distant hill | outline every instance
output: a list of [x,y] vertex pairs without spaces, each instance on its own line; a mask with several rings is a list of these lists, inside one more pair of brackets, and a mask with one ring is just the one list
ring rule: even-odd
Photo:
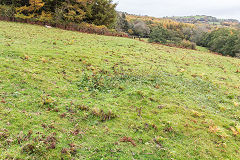
[[240,24],[238,20],[234,19],[219,19],[215,17],[211,16],[201,15],[197,15],[195,16],[185,16],[181,17],[179,16],[169,17],[165,17],[163,18],[170,19],[180,22],[189,23],[197,24],[195,23],[202,23],[209,24],[222,25],[229,26],[233,24]]
[[143,16],[139,15],[131,14],[124,12],[120,12],[118,13],[123,13],[127,15],[127,19],[129,20],[136,19],[141,19],[145,21],[160,22],[165,22],[170,20],[181,23],[196,24],[203,24],[217,26],[221,27],[222,26],[238,28],[240,28],[240,22],[236,19],[219,19],[215,17],[211,16],[204,15],[188,16],[180,16],[166,17],[158,18],[145,15]]

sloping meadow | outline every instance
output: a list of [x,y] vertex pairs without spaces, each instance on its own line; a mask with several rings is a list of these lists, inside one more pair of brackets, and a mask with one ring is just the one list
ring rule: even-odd
[[110,37],[87,34],[16,23],[0,22],[0,159],[73,159],[169,159],[227,159],[239,159],[240,121],[239,91],[240,83],[240,60],[228,57],[224,57],[205,52],[173,48],[160,45],[150,44],[126,38]]

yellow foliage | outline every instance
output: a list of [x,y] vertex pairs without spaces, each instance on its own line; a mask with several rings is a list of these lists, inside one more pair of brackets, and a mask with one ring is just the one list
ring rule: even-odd
[[134,33],[132,29],[130,29],[129,28],[128,33],[132,35]]
[[135,19],[140,19],[144,21],[151,21],[153,22],[152,26],[156,26],[154,25],[158,24],[162,25],[164,28],[171,29],[181,29],[185,27],[193,28],[196,26],[193,24],[183,23],[174,21],[174,20],[163,18],[159,18],[144,16],[127,15],[126,18],[128,21],[137,20]]
[[42,2],[42,0],[29,0],[30,6],[29,7],[30,11],[36,11],[40,9],[44,6],[44,4],[46,3]]
[[51,13],[49,12],[46,13],[45,11],[42,11],[42,13],[40,17],[39,18],[40,21],[49,21],[53,19],[51,18],[53,18]]
[[[45,3],[41,0],[29,0],[30,6],[25,6],[16,8],[16,10],[17,14],[15,16],[19,18],[28,19],[35,17],[37,14],[36,15],[37,11],[38,11],[43,7]],[[25,14],[22,13],[25,12]]]

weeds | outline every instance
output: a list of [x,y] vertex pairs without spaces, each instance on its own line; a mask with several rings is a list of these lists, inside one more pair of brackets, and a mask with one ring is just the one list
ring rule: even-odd
[[105,113],[102,109],[94,108],[91,110],[91,114],[95,116],[100,118],[102,122],[113,119],[117,117],[117,115],[110,110],[106,112]]
[[53,108],[55,105],[56,104],[54,99],[49,95],[42,95],[41,99],[42,101],[42,106],[50,108]]
[[0,140],[2,141],[8,138],[9,136],[9,131],[6,129],[1,129],[0,132]]
[[33,154],[43,156],[45,155],[47,150],[55,149],[56,148],[57,140],[55,136],[56,136],[56,133],[52,133],[52,134],[48,136],[44,135],[43,134],[39,136],[33,137],[30,139],[31,136],[28,132],[28,135],[22,137],[20,142],[27,141],[28,143],[22,147],[22,152],[27,154],[29,155]]
[[120,142],[129,142],[134,146],[136,146],[136,144],[134,140],[130,137],[124,137],[120,139]]

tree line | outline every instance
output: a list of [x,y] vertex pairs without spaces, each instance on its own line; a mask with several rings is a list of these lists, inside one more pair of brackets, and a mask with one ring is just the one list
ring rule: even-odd
[[64,24],[65,23],[80,23],[84,22],[93,24],[98,25],[102,25],[106,26],[110,28],[114,27],[117,13],[115,9],[117,4],[110,0],[0,0],[1,8],[1,14],[5,16],[10,16],[18,18],[26,19],[30,19],[38,21],[42,21],[60,23]]
[[240,57],[240,31],[235,29],[225,28],[221,28],[211,32],[207,32],[203,34],[203,35],[198,43],[198,45],[200,45],[208,48],[212,51],[220,53],[226,56],[231,56],[236,57],[234,56]]
[[196,49],[196,45],[208,48],[211,51],[219,53],[226,56],[231,56],[235,57],[236,56],[240,57],[240,30],[236,28],[220,26],[221,27],[208,24],[192,24],[177,22],[173,20],[169,19],[162,19],[154,18],[146,16],[136,16],[130,15],[123,13],[118,13],[118,22],[121,29],[131,35],[136,36],[144,37],[148,38],[150,43],[159,43],[174,46],[192,49]]

